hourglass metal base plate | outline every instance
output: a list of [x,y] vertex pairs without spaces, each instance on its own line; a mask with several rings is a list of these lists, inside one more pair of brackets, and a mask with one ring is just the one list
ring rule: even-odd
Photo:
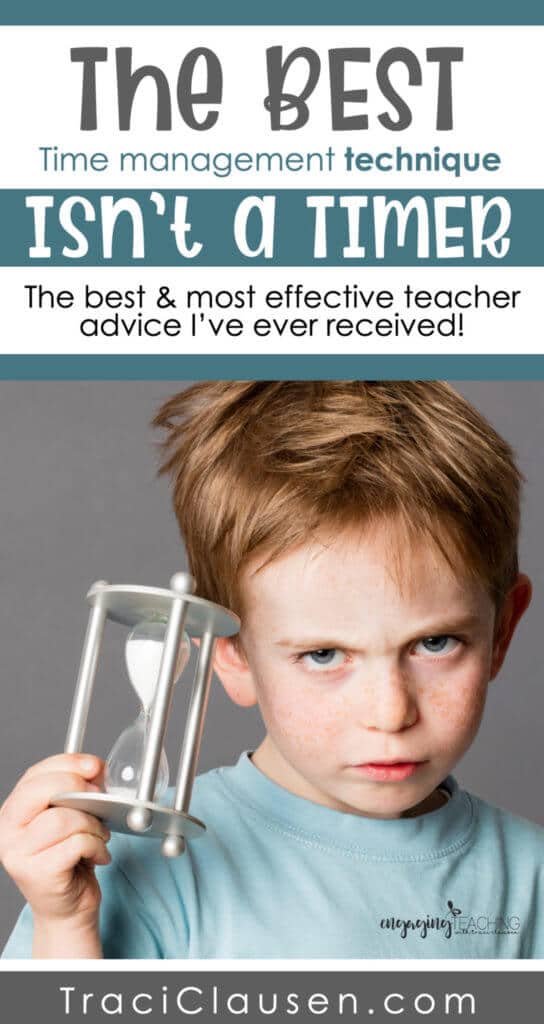
[[[190,815],[152,802],[124,800],[111,794],[86,792],[57,794],[49,801],[52,806],[78,809],[99,818],[112,831],[133,835],[140,835],[153,838],[163,838],[167,836],[177,836],[190,839],[200,836],[206,829],[204,823]],[[127,823],[127,815],[135,808],[146,809],[152,813],[151,823],[147,829],[140,831],[133,830]]]

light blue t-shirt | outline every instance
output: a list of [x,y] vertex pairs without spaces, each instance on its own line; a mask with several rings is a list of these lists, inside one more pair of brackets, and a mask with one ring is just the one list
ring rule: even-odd
[[[208,772],[197,779],[190,812],[206,822],[207,833],[188,844],[187,852],[175,861],[162,858],[159,840],[115,835],[110,844],[113,863],[96,871],[102,888],[101,932],[105,958],[544,958],[544,830],[462,791],[451,776],[443,783],[451,797],[439,810],[414,818],[382,820],[341,813],[294,796],[264,776],[244,753],[237,765]],[[25,908],[3,954],[5,958],[31,956],[32,916]]]

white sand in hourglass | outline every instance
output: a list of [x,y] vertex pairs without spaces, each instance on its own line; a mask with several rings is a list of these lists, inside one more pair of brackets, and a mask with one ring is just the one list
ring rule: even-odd
[[[129,679],[141,705],[140,711],[135,721],[121,733],[107,758],[105,774],[105,787],[108,794],[127,799],[134,799],[138,791],[144,749],[148,733],[151,711],[159,675],[166,627],[161,621],[139,623],[131,632],[126,640],[125,657]],[[167,789],[169,780],[169,768],[164,748],[160,757],[154,797],[158,801]],[[176,681],[181,675],[190,655],[190,640],[184,633],[176,668]]]

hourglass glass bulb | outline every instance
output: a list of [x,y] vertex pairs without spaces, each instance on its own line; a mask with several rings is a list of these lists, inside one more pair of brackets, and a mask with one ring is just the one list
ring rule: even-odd
[[[136,720],[121,733],[106,760],[105,777],[105,790],[110,794],[127,800],[136,798],[140,778],[141,769],[150,720],[148,715],[142,710]],[[169,770],[164,748],[160,756],[155,787],[154,798],[158,801],[167,789],[169,778]]]
[[[135,722],[123,731],[114,745],[106,761],[105,778],[105,788],[107,792],[125,799],[133,799],[137,793],[150,720],[150,715],[158,679],[167,624],[159,621],[147,621],[138,624],[128,635],[125,650],[126,663],[130,681],[141,703],[141,710]],[[157,774],[154,798],[158,800],[168,788],[169,772],[166,753],[162,749]],[[180,645],[176,667],[175,682],[180,677],[190,657],[190,640],[185,633]]]

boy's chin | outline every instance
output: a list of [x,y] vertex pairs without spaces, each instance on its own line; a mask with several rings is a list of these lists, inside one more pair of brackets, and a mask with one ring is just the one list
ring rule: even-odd
[[379,819],[396,819],[406,817],[415,817],[438,809],[445,803],[445,797],[434,787],[409,786],[405,783],[385,783],[381,784],[373,784],[370,791],[346,794],[343,799],[336,798],[336,808],[344,812]]

